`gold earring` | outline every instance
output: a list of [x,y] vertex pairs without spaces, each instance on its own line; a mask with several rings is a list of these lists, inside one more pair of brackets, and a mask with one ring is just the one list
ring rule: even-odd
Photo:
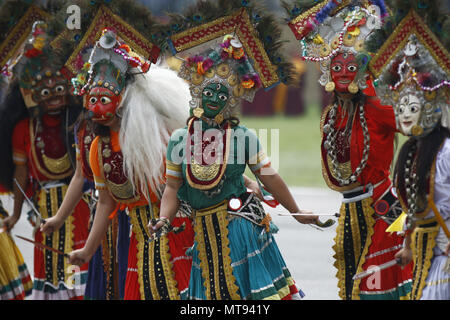
[[353,94],[357,93],[359,90],[359,89],[358,85],[354,82],[352,82],[348,87],[348,91]]
[[325,90],[328,92],[333,92],[335,89],[335,83],[332,81],[328,82],[325,86]]
[[424,131],[422,127],[418,125],[414,125],[411,130],[411,134],[416,137],[422,135]]
[[193,111],[193,115],[197,118],[201,118],[204,112],[204,110],[202,108],[198,107],[196,107]]

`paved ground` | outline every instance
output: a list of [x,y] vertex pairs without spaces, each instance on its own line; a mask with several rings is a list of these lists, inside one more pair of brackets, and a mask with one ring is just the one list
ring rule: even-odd
[[[306,294],[305,299],[312,300],[333,300],[338,299],[337,281],[335,277],[336,270],[333,266],[333,253],[331,248],[335,234],[336,224],[328,229],[320,231],[308,225],[300,224],[291,217],[278,216],[278,213],[288,213],[283,207],[274,209],[267,207],[274,221],[280,229],[279,233],[275,235],[278,245],[297,284]],[[291,188],[299,207],[317,213],[332,213],[337,212],[341,198],[340,194],[326,189],[312,188]],[[22,239],[14,238],[23,255],[31,274],[33,273],[33,246]],[[25,203],[25,209],[21,218],[12,233],[32,238],[32,229],[26,218],[25,210],[30,210]],[[12,199],[1,195],[5,208],[12,212]]]

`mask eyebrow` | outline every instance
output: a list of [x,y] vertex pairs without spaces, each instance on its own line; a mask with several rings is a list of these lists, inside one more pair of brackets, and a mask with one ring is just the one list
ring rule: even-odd
[[106,91],[100,92],[96,90],[97,91],[92,92],[88,95],[93,96],[106,96],[113,97],[114,95],[113,93],[108,90],[109,91]]

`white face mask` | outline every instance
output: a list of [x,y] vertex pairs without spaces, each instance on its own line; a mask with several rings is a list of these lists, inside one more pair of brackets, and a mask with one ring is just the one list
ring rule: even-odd
[[420,116],[421,107],[420,100],[414,95],[409,94],[400,98],[399,104],[397,107],[397,114],[401,132],[408,136],[413,135],[411,131],[414,126],[418,124]]

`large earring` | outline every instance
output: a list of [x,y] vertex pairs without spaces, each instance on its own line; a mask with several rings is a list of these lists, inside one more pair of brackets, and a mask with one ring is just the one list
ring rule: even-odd
[[197,118],[201,118],[204,112],[204,110],[202,108],[198,107],[196,107],[193,111],[193,115]]
[[335,83],[332,81],[328,82],[325,86],[325,90],[328,92],[333,92],[335,89]]
[[416,137],[422,135],[424,131],[422,127],[418,125],[414,125],[411,130],[411,134]]
[[359,89],[358,85],[354,82],[352,82],[348,87],[348,91],[353,94],[357,93],[359,90]]

